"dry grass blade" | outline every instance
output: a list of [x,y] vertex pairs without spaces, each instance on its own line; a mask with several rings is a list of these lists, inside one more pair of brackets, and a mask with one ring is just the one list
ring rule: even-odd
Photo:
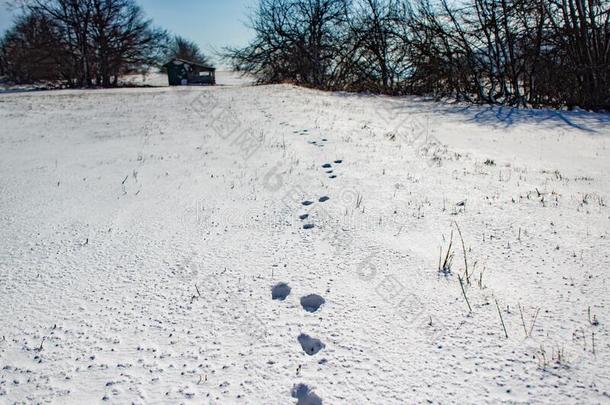
[[501,322],[505,335],[506,338],[508,338],[508,336],[504,321],[502,316],[500,308],[497,300],[495,300],[498,312]]
[[522,324],[526,338],[528,337],[528,332],[525,323],[522,307],[521,308],[520,302],[518,305],[520,313],[520,317],[521,317]]
[[[452,261],[454,256],[452,249],[453,234],[453,230],[452,230],[450,235],[450,239],[449,243],[444,259],[440,265],[440,259],[439,262],[439,272],[443,273],[444,274],[450,274],[451,272]],[[442,246],[441,248],[441,259],[442,257]]]
[[461,287],[462,292],[468,307],[469,308],[469,312],[472,313],[472,309],[468,299],[466,293],[462,277],[458,275],[458,277]]
[[466,281],[469,285],[470,283],[470,278],[468,270],[467,254],[466,252],[464,240],[462,235],[461,230],[457,222],[458,221],[454,221],[456,227],[458,231],[460,238],[463,251],[464,262],[465,268],[465,275]]

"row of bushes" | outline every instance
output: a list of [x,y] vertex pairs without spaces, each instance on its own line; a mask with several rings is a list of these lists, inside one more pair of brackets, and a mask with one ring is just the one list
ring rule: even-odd
[[376,92],[380,93],[430,95],[440,98],[448,97],[476,102],[523,106],[581,107],[591,109],[610,109],[610,0],[458,0],[261,0],[250,19],[256,37],[247,47],[226,50],[236,68],[256,75],[261,82],[272,83],[288,81],[318,88]]

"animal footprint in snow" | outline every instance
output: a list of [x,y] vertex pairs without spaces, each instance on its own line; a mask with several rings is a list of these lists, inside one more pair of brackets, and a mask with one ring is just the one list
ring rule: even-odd
[[300,383],[294,386],[292,390],[291,395],[293,398],[297,399],[297,405],[322,405],[322,399],[315,394],[308,385]]
[[311,205],[315,202],[308,200],[306,200],[302,202],[302,205],[307,206]]
[[339,164],[340,164],[344,161],[340,160],[335,160],[334,163]]
[[327,196],[323,196],[319,198],[319,202],[325,202],[329,200],[331,198]]
[[306,230],[314,228],[314,224],[304,224],[303,227],[303,229],[307,229]]
[[332,167],[333,166],[329,163],[326,163],[322,165],[322,168],[324,168],[328,169]]
[[275,300],[281,300],[281,301],[285,300],[288,295],[290,294],[291,290],[291,289],[288,284],[281,282],[272,287],[272,299]]
[[328,177],[331,179],[335,179],[337,176],[333,174]]
[[316,312],[325,302],[324,298],[319,295],[315,294],[310,294],[303,297],[299,300],[302,306],[307,312]]
[[304,220],[308,218],[309,216],[309,214],[305,213],[307,214],[303,214],[299,215],[299,219],[302,220]]
[[301,345],[302,349],[310,356],[314,355],[326,346],[319,339],[313,338],[306,334],[301,333],[298,337],[298,340]]

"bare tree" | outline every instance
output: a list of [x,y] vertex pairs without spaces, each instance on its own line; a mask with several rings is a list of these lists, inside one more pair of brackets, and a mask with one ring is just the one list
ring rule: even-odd
[[[109,86],[117,84],[119,76],[128,72],[146,69],[158,63],[166,47],[168,37],[165,31],[152,27],[151,21],[145,17],[140,7],[132,0],[26,0],[22,3],[23,21],[38,22],[39,31],[44,33],[41,38],[47,37],[52,43],[41,41],[34,43],[30,34],[30,46],[21,48],[21,55],[19,60],[16,52],[4,52],[4,65],[12,65],[18,70],[26,70],[25,60],[33,61],[41,54],[47,55],[57,64],[63,80],[68,84],[74,86]],[[5,48],[12,42],[5,40]],[[22,23],[21,32],[25,28]]]
[[261,0],[257,9],[251,19],[251,26],[255,32],[255,40],[244,49],[229,49],[227,53],[236,67],[257,75],[261,81],[275,82],[282,81],[289,81],[318,87],[334,83],[336,78],[336,62],[341,45],[338,35],[345,21],[346,11],[346,3],[342,0]]
[[352,76],[345,82],[349,88],[388,93],[395,93],[401,90],[399,86],[405,76],[410,64],[407,57],[409,43],[408,36],[404,30],[407,16],[407,7],[399,1],[391,0],[360,0],[354,3],[350,11],[348,21],[349,26],[348,39],[350,57],[343,60],[347,67],[343,70]]
[[411,60],[414,65],[411,91],[426,92],[441,96],[449,95],[473,101],[521,106],[579,106],[597,109],[610,106],[609,19],[609,2],[605,0],[557,0],[549,2],[542,0],[477,0],[452,6],[445,0],[435,2],[420,0],[409,23],[413,39],[410,44]]
[[96,82],[106,87],[116,83],[120,75],[156,64],[163,51],[164,42],[168,36],[164,30],[151,28],[151,20],[145,19],[141,8],[131,0],[90,0],[92,9],[89,37],[91,46],[95,54],[95,70],[97,78]]
[[63,47],[60,39],[57,34],[57,30],[52,21],[42,16],[28,15],[19,18],[14,26],[4,36],[0,42],[0,63],[3,74],[13,81],[19,83],[28,83],[42,81],[53,81],[69,77],[71,72],[65,69],[64,62],[70,57]]
[[567,83],[552,90],[559,93],[559,98],[566,100],[568,105],[587,105],[599,108],[608,107],[610,99],[610,2],[606,0],[554,0],[543,3],[548,17],[551,35],[546,38],[549,44],[556,51],[546,57],[553,63],[560,63],[567,72]]
[[172,41],[168,50],[167,59],[176,58],[196,62],[205,65],[211,64],[208,58],[196,43],[181,36],[175,36]]

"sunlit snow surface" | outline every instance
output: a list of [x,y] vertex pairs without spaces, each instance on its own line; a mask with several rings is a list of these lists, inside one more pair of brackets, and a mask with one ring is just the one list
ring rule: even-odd
[[[321,92],[283,85],[253,87],[238,76],[219,74],[219,86],[39,92],[0,94],[0,403],[266,403],[380,404],[477,402],[600,403],[609,401],[610,361],[608,334],[610,218],[610,116],[583,112],[530,111],[442,104],[413,99]],[[444,261],[452,232],[453,263],[446,275],[439,272],[439,255]],[[467,255],[468,284],[458,225]],[[470,314],[458,276],[472,309]]]

